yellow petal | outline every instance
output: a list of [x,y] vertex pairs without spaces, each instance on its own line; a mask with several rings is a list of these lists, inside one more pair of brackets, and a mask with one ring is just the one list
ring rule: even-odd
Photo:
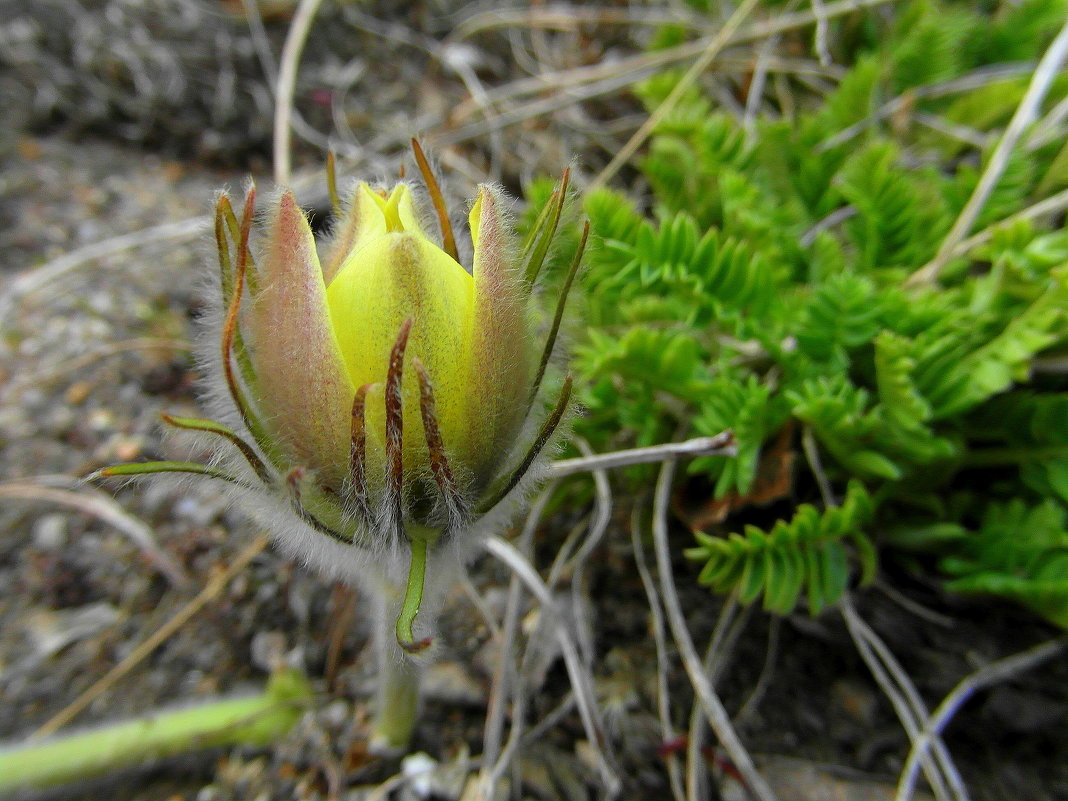
[[260,260],[259,288],[252,300],[248,331],[251,340],[253,368],[258,378],[266,425],[282,442],[284,448],[297,465],[315,469],[323,481],[337,489],[347,473],[351,405],[354,394],[329,317],[325,287],[311,229],[291,191],[282,193],[268,221],[266,246]]
[[387,232],[405,230],[415,233],[424,234],[413,205],[410,189],[402,184],[396,186],[387,197],[364,182],[360,182],[356,187],[341,219],[334,231],[331,240],[324,249],[323,270],[324,280],[328,286],[348,257]]
[[[383,215],[404,227],[403,231],[384,234],[350,255],[327,290],[330,313],[351,383],[355,386],[385,382],[389,355],[403,322],[411,316],[413,324],[406,351],[403,384],[404,457],[406,470],[428,468],[425,440],[420,422],[418,378],[410,367],[411,358],[419,357],[433,382],[438,404],[439,423],[446,450],[451,454],[464,449],[466,391],[465,354],[471,325],[472,277],[456,262],[420,233],[408,233],[408,226],[417,226],[406,187],[385,201]],[[384,405],[381,394],[368,397],[366,411],[368,447],[368,481],[375,481],[384,472],[381,463],[373,464],[373,453],[381,453],[385,429]]]

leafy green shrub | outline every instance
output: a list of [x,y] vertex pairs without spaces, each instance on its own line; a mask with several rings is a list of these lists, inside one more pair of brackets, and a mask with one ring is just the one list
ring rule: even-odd
[[[906,283],[936,252],[973,190],[1003,126],[1028,85],[1029,76],[967,81],[933,92],[932,85],[978,75],[997,59],[1037,58],[1064,18],[1066,3],[1031,0],[990,16],[968,4],[919,0],[898,9],[896,18],[870,17],[871,47],[846,56],[854,62],[833,92],[807,100],[792,119],[759,119],[751,132],[693,88],[659,126],[639,167],[650,192],[637,199],[600,189],[584,199],[593,237],[584,278],[588,290],[578,358],[587,414],[576,422],[577,431],[601,449],[665,441],[683,430],[705,434],[731,428],[739,443],[737,459],[695,459],[690,471],[706,479],[715,498],[751,493],[769,443],[790,425],[812,439],[831,487],[849,487],[841,507],[799,505],[789,520],[724,536],[702,532],[689,555],[703,563],[701,582],[778,613],[789,613],[804,592],[813,615],[840,598],[853,558],[863,579],[875,574],[875,541],[899,550],[932,550],[952,592],[986,592],[1024,603],[1057,624],[1068,627],[1068,385],[1063,374],[1035,369],[1068,346],[1068,232],[1048,230],[1041,219],[998,224],[1068,181],[1064,146],[1018,146],[973,230],[994,226],[983,240],[949,261],[936,284]],[[652,109],[666,97],[680,76],[669,71],[648,80],[638,94]],[[875,112],[903,91],[918,99],[895,118]],[[808,500],[818,483],[801,473],[793,484],[797,501]],[[1068,82],[1057,79],[1042,110],[1065,100]],[[986,145],[954,137],[952,124],[967,124]],[[908,114],[921,112],[948,124],[926,128]],[[536,207],[546,193],[536,189],[530,195]]]

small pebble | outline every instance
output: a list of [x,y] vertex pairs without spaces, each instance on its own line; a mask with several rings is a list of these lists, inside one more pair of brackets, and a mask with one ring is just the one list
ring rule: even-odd
[[220,511],[220,506],[216,503],[207,501],[203,498],[189,495],[185,495],[178,499],[173,506],[173,514],[178,519],[196,526],[205,526],[215,521]]
[[40,517],[35,521],[32,531],[32,539],[34,546],[42,550],[59,550],[66,544],[68,537],[66,516],[60,513],[50,513]]
[[66,391],[64,397],[65,402],[71,405],[79,405],[87,399],[93,389],[93,385],[87,381],[78,381],[71,385]]

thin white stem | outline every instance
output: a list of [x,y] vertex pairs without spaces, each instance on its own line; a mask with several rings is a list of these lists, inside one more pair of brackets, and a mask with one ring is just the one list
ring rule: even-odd
[[1063,98],[1047,113],[1045,117],[1036,124],[1026,144],[1027,149],[1031,151],[1055,141],[1063,141],[1064,137],[1063,125],[1068,117],[1068,98]]
[[811,4],[812,12],[815,17],[815,27],[814,46],[821,65],[828,66],[833,62],[828,45],[828,25],[826,13],[826,8],[821,0],[812,0]]
[[837,505],[837,501],[830,483],[823,468],[817,443],[811,427],[805,426],[802,436],[802,446],[807,460],[819,487],[822,499],[827,506]]
[[[926,707],[909,677],[880,638],[856,611],[847,592],[838,604],[851,636],[867,666],[893,706],[910,741],[914,741],[920,732],[920,722],[927,717]],[[967,801],[968,795],[963,782],[940,738],[934,739],[935,761],[931,760],[928,755],[922,761],[929,783],[938,799],[954,798],[958,801]]]
[[823,152],[843,144],[872,127],[876,121],[891,117],[903,109],[910,108],[920,99],[937,99],[964,92],[970,91],[1032,71],[1033,65],[1026,63],[1012,63],[983,67],[963,76],[948,81],[911,88],[905,93],[889,100],[863,119],[845,128],[824,140],[816,147],[818,151]]
[[654,497],[653,533],[660,584],[670,627],[685,668],[711,727],[750,791],[760,801],[776,801],[776,795],[756,769],[751,757],[740,740],[723,705],[704,671],[701,661],[690,636],[675,586],[671,569],[671,558],[668,542],[667,512],[675,463],[671,460],[663,462]]
[[[728,664],[730,655],[747,624],[752,611],[752,606],[740,607],[736,593],[732,592],[724,602],[708,645],[702,663],[705,674],[714,688]],[[708,764],[703,752],[704,742],[707,726],[699,704],[695,703],[691,710],[688,729],[686,787],[689,799],[699,799],[707,796],[707,771],[702,769]]]
[[[671,708],[668,681],[669,668],[665,630],[665,623],[660,599],[655,582],[646,563],[639,529],[638,518],[641,513],[641,505],[635,505],[631,521],[631,543],[635,561],[649,606],[657,659],[657,704],[663,742],[668,742],[675,738],[675,730],[671,722]],[[669,753],[666,758],[669,780],[673,795],[679,801],[687,798],[677,756],[673,753]]]
[[762,43],[757,52],[757,59],[749,85],[746,99],[742,125],[748,140],[752,142],[756,133],[756,121],[760,110],[769,70],[769,61],[773,50],[779,44],[779,37],[771,37]]
[[1065,189],[1008,217],[998,221],[970,237],[958,243],[951,255],[951,259],[963,255],[984,244],[990,240],[996,230],[1007,227],[1020,220],[1029,220],[1057,213],[1068,208],[1068,189]]
[[1063,637],[1040,644],[1028,650],[994,662],[979,669],[958,683],[927,720],[919,736],[914,739],[897,788],[896,801],[910,801],[913,793],[920,763],[934,739],[939,736],[951,719],[970,696],[980,689],[1023,673],[1056,656],[1068,646],[1068,638]]
[[[595,515],[589,526],[588,535],[583,541],[573,561],[574,566],[571,580],[572,606],[577,615],[587,607],[582,596],[584,569],[587,561],[603,538],[611,519],[613,500],[611,488],[604,470],[592,470],[595,484],[596,496]],[[585,618],[577,628],[580,644],[586,664],[592,664],[594,655],[592,627]],[[593,456],[586,441],[580,439],[576,442],[586,456]]]
[[473,605],[477,609],[490,632],[493,639],[501,640],[503,633],[492,611],[466,571],[462,571],[459,584]]
[[542,606],[556,621],[555,631],[572,684],[585,730],[596,759],[607,797],[614,798],[618,796],[621,784],[617,770],[613,763],[590,678],[583,666],[579,652],[564,618],[556,607],[549,589],[538,574],[522,554],[511,544],[499,537],[492,537],[483,544],[484,549],[507,566],[538,599]]
[[584,472],[613,469],[641,464],[660,462],[671,457],[721,455],[726,457],[736,455],[736,449],[731,432],[727,431],[714,436],[694,438],[680,443],[668,443],[661,445],[630,449],[607,453],[555,461],[549,466],[549,477],[560,478]]
[[[500,759],[505,712],[510,689],[515,683],[516,669],[513,651],[518,629],[523,587],[517,575],[512,574],[502,627],[502,636],[500,642],[500,659],[495,673],[490,695],[483,737],[483,763],[480,773],[480,799],[491,799],[495,796],[497,781],[502,776],[508,760]],[[527,549],[555,487],[551,483],[536,499],[528,514],[519,541],[522,548]]]
[[656,127],[674,108],[683,95],[708,68],[721,51],[729,42],[734,33],[760,0],[743,0],[718,33],[712,37],[699,57],[687,71],[665,99],[649,116],[646,120],[591,183],[589,190],[591,191],[606,184],[646,141]]
[[274,175],[277,185],[288,185],[291,174],[291,139],[294,97],[300,58],[312,24],[322,0],[300,0],[288,31],[282,51],[275,97],[274,136],[273,140],[274,158]]
[[1027,90],[992,155],[972,194],[942,243],[936,256],[926,265],[915,272],[906,282],[906,286],[915,286],[934,282],[960,242],[967,236],[1006,168],[1010,156],[1021,136],[1036,118],[1039,108],[1068,52],[1068,22],[1066,22],[1039,62]]
[[734,718],[735,725],[740,725],[754,712],[763,698],[773,675],[778,654],[780,627],[781,629],[782,618],[773,614],[770,619],[767,646],[764,662],[754,688]]
[[[656,69],[669,66],[700,56],[719,33],[664,50],[632,56],[582,67],[540,73],[487,91],[485,98],[492,105],[530,95],[538,95],[546,93],[559,94],[565,89],[607,80],[619,81],[621,86],[632,84]],[[827,20],[860,10],[888,3],[893,0],[837,0],[824,6],[819,16],[811,10],[784,14],[748,25],[730,38],[729,44],[734,45],[757,41],[812,24],[821,18]],[[464,103],[457,108],[453,116],[458,121],[462,121],[476,110],[474,103]]]
[[[161,548],[152,529],[140,519],[126,511],[111,497],[79,486],[80,482],[64,476],[39,476],[34,478],[0,483],[0,497],[13,501],[45,502],[70,508],[91,516],[112,526],[130,539],[153,565],[174,587],[187,587],[191,581],[190,577],[177,561]],[[71,486],[56,486],[64,484]]]
[[540,721],[528,731],[524,732],[521,741],[522,746],[537,742],[550,730],[561,722],[565,716],[569,714],[575,705],[575,698],[574,693],[569,691],[561,702]]
[[210,217],[201,216],[143,229],[90,244],[65,254],[44,264],[26,271],[13,280],[0,297],[0,327],[5,326],[8,314],[32,294],[46,288],[63,287],[63,291],[69,291],[70,287],[59,279],[93,261],[115,255],[124,251],[150,245],[158,245],[171,240],[195,239],[208,229],[212,221]]

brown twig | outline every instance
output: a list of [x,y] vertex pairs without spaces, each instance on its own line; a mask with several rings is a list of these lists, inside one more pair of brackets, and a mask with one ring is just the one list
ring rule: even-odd
[[223,569],[210,579],[198,595],[191,600],[162,626],[154,632],[126,657],[70,704],[46,722],[31,735],[31,739],[39,739],[54,733],[66,725],[98,698],[108,691],[151,653],[184,625],[210,601],[220,594],[226,585],[266,548],[268,541],[267,535],[260,535]]

